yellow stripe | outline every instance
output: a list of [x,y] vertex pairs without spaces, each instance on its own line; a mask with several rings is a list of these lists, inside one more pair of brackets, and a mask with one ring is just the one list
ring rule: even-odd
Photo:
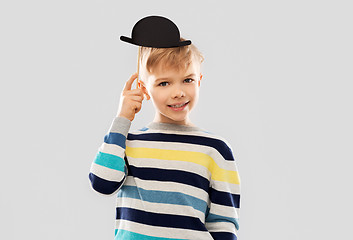
[[216,163],[213,158],[206,154],[198,152],[187,151],[175,150],[155,149],[151,148],[134,148],[126,146],[126,155],[130,157],[137,158],[149,158],[163,160],[174,160],[195,163],[205,167],[212,173],[212,179],[214,180],[226,182],[236,184],[240,184],[240,180],[237,171],[226,170],[219,167]]

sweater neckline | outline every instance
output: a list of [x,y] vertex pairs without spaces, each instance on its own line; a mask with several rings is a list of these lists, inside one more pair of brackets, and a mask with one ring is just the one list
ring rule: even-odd
[[190,126],[177,124],[171,123],[154,122],[150,122],[146,127],[150,129],[160,130],[164,130],[181,131],[187,132],[190,131],[203,131],[202,129],[196,126]]

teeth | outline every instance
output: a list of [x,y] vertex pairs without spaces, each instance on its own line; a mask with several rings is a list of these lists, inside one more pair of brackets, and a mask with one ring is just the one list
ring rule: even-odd
[[175,107],[178,108],[176,107],[181,107],[187,104],[185,102],[184,104],[176,105],[172,105],[170,106]]

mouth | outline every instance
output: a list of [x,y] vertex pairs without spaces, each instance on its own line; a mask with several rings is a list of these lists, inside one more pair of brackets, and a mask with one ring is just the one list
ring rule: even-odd
[[187,102],[183,104],[175,105],[168,105],[168,107],[169,107],[173,110],[178,111],[182,110],[188,105],[190,101]]

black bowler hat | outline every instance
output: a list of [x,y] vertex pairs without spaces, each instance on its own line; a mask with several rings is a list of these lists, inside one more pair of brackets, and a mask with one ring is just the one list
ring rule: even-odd
[[191,44],[191,40],[180,41],[180,33],[178,27],[172,21],[165,17],[159,16],[148,16],[139,20],[134,26],[132,30],[131,38],[124,36],[120,36],[120,40],[136,45],[140,46],[158,48],[168,48],[185,46]]

